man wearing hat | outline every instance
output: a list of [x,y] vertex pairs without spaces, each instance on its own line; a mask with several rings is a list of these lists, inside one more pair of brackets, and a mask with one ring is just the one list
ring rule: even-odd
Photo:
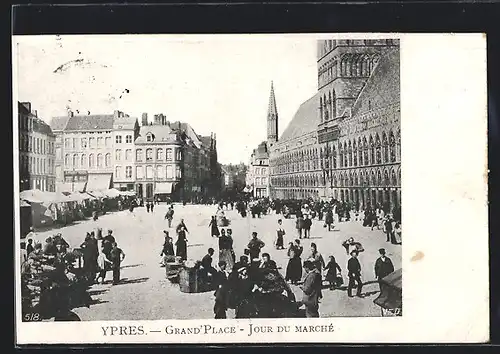
[[306,317],[311,318],[315,318],[319,317],[319,299],[322,298],[321,290],[322,284],[322,277],[319,271],[313,262],[306,260],[303,266],[307,274],[304,280],[304,285],[303,283],[302,289],[304,293],[302,302],[305,306],[306,312]]
[[375,277],[376,277],[379,283],[380,289],[382,292],[382,287],[383,285],[381,281],[382,279],[391,273],[394,272],[394,267],[392,262],[390,258],[386,257],[386,252],[384,248],[380,248],[382,249],[379,249],[380,257],[376,260],[374,269],[375,273]]
[[264,242],[257,237],[257,232],[252,232],[252,238],[248,244],[247,247],[249,249],[250,261],[251,262],[258,258],[259,258],[261,250],[265,245]]
[[357,258],[359,252],[353,249],[350,253],[351,257],[348,261],[347,265],[349,281],[347,291],[349,297],[353,297],[352,290],[356,284],[357,290],[356,296],[362,297],[361,293],[362,289],[361,274],[361,266],[359,261]]

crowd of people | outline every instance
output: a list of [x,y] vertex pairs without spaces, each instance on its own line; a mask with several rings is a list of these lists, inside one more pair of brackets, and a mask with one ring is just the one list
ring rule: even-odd
[[[215,286],[214,318],[226,318],[226,310],[235,307],[237,319],[249,317],[248,299],[257,293],[261,295],[273,292],[283,297],[285,302],[295,302],[290,285],[300,286],[304,294],[297,304],[305,306],[306,317],[319,317],[319,304],[323,296],[323,282],[331,290],[339,290],[344,284],[343,268],[337,261],[335,255],[331,254],[324,258],[316,243],[311,242],[305,252],[302,239],[310,239],[312,225],[317,222],[329,231],[335,230],[339,223],[351,221],[362,222],[364,226],[373,230],[382,230],[386,235],[386,242],[401,244],[401,217],[399,207],[390,212],[380,206],[374,209],[356,210],[347,203],[336,201],[287,201],[262,198],[256,199],[217,202],[217,213],[211,219],[208,225],[210,237],[218,239],[218,250],[210,247],[204,257],[197,263],[202,278]],[[121,264],[126,255],[119,247],[112,230],[108,230],[105,237],[101,228],[87,233],[82,244],[68,253],[69,246],[60,235],[47,238],[44,245],[35,242],[28,236],[23,274],[29,274],[33,260],[46,259],[57,263],[71,252],[74,259],[82,258],[81,276],[88,284],[105,283],[107,271],[112,271],[112,285],[119,284]],[[233,234],[223,210],[235,210],[243,217],[259,218],[263,215],[270,214],[280,215],[277,221],[274,242],[268,246],[287,253],[288,261],[281,277],[281,269],[265,250],[266,244],[258,236],[257,232],[253,231],[249,241],[239,258],[234,249]],[[173,261],[183,262],[188,260],[188,228],[182,218],[173,229],[176,239],[171,236],[175,211],[172,203],[168,208],[164,218],[169,228],[163,231],[164,241],[160,254],[162,267]],[[358,257],[364,250],[362,244],[351,237],[341,243],[349,258],[345,268],[345,275],[348,281],[346,288],[349,297],[362,296],[361,264]],[[380,257],[374,263],[374,273],[382,288],[381,280],[395,269],[384,248],[379,248]],[[283,219],[295,214],[295,230],[285,230]],[[146,202],[144,206],[148,213],[153,212],[156,203]],[[131,214],[140,203],[132,201],[127,205]],[[65,260],[66,273],[74,266]],[[267,314],[279,315],[275,309],[268,309]],[[213,266],[213,258],[218,251],[218,263]]]

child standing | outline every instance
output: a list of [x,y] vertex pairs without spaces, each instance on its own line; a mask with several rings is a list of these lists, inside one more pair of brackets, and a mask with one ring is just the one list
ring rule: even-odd
[[284,250],[284,236],[286,233],[284,229],[282,227],[282,221],[280,218],[278,221],[278,227],[276,231],[277,234],[275,243],[276,249]]
[[329,282],[330,286],[330,290],[333,290],[343,284],[338,280],[342,279],[341,276],[341,269],[337,262],[336,261],[334,256],[329,256],[329,261],[325,268],[327,270],[326,279]]

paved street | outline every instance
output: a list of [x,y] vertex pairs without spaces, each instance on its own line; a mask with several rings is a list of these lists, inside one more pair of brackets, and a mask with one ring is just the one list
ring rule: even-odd
[[[60,231],[72,247],[77,247],[83,242],[86,232],[91,231],[97,227],[102,227],[104,233],[111,229],[126,257],[122,265],[122,283],[113,287],[110,283],[111,272],[108,272],[108,282],[101,285],[94,285],[89,291],[95,303],[88,308],[80,308],[73,310],[84,320],[148,320],[171,319],[194,319],[213,318],[213,292],[194,294],[181,293],[177,284],[171,284],[165,277],[165,268],[160,268],[160,253],[163,240],[163,231],[168,227],[164,217],[166,210],[166,205],[155,206],[154,213],[147,213],[145,208],[137,208],[133,215],[128,211],[116,212],[100,217],[97,222],[85,221],[65,228],[37,233],[36,238],[42,242],[46,237]],[[329,255],[334,255],[343,270],[344,282],[347,283],[346,268],[348,256],[340,243],[349,237],[353,237],[362,244],[365,249],[359,257],[363,270],[363,278],[364,283],[374,281],[373,267],[380,247],[386,248],[387,256],[391,258],[396,269],[401,266],[401,246],[386,243],[384,234],[380,231],[362,227],[361,222],[344,222],[337,225],[335,231],[327,232],[321,222],[313,221],[310,240],[303,240],[304,255],[308,254],[310,242],[315,242],[327,263]],[[230,226],[233,230],[234,248],[238,259],[248,242],[252,231],[257,231],[259,236],[266,244],[262,252],[268,252],[278,265],[284,275],[288,259],[285,250],[274,250],[273,243],[278,216],[274,215],[263,216],[261,219],[243,218],[235,211],[229,211],[225,214],[232,221]],[[216,250],[214,265],[218,262],[217,239],[210,237],[209,223],[210,215],[215,214],[216,206],[188,205],[175,205],[174,226],[183,217],[190,232],[187,236],[188,240],[188,259],[200,260],[210,246]],[[347,316],[380,316],[380,308],[373,303],[378,291],[378,283],[369,283],[362,288],[366,298],[349,298],[345,290],[324,290],[320,308],[320,317]],[[287,233],[285,237],[285,246],[291,240],[296,238],[294,219],[284,220],[283,225]],[[298,300],[302,298],[301,291],[298,287],[293,287]],[[174,229],[170,233],[176,239]],[[227,315],[232,318],[232,312]]]

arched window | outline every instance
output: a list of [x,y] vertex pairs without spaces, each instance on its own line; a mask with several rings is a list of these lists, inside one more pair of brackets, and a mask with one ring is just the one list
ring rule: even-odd
[[357,164],[358,166],[357,162],[358,156],[358,152],[356,144],[356,142],[354,139],[352,150],[353,148],[353,164],[356,168]]
[[366,137],[363,137],[363,161],[365,166],[369,164],[368,151],[368,145]]
[[371,61],[369,56],[365,56],[363,60],[363,76],[369,76],[371,71],[371,64],[370,66]]
[[357,56],[356,59],[356,76],[362,76],[362,58],[361,56]]
[[372,135],[371,137],[370,135],[369,142],[370,158],[370,162],[372,165],[375,164],[375,146]]
[[343,155],[343,151],[342,144],[339,144],[339,164],[341,168],[344,167]]
[[321,96],[319,100],[319,105],[320,119],[321,123],[323,120],[323,116],[324,118],[323,111],[323,100]]
[[392,131],[390,131],[389,140],[389,150],[390,160],[391,162],[395,162],[396,160],[396,144],[394,135]]
[[328,121],[329,120],[328,103],[327,99],[326,94],[324,94],[323,99],[323,103],[324,117],[324,121]]
[[88,164],[89,168],[93,168],[95,166],[94,155],[95,154],[89,154],[89,159]]
[[66,153],[64,162],[66,166],[70,166],[71,161],[70,160],[70,156],[71,155],[67,154]]
[[345,162],[345,167],[349,167],[351,164],[351,152],[352,152],[350,147],[348,146],[346,142],[344,142],[344,146]]
[[383,160],[385,163],[389,162],[389,146],[387,136],[385,132],[384,131],[382,137],[383,155]]
[[97,166],[98,168],[103,166],[103,156],[100,152],[97,156]]
[[394,170],[392,170],[391,173],[391,183],[393,186],[397,186],[398,185],[397,180],[396,174]]
[[377,185],[381,186],[382,184],[382,174],[380,170],[380,168],[377,172]]
[[84,154],[81,155],[81,159],[80,166],[82,167],[86,167],[86,161],[87,163],[86,155]]
[[74,168],[78,167],[78,155],[76,154],[73,155],[72,163]]
[[336,154],[337,154],[335,147],[335,145],[332,145],[332,168],[335,169],[337,168],[337,158]]
[[389,186],[390,184],[389,174],[387,170],[385,170],[384,173],[384,184],[385,186]]
[[376,162],[377,164],[381,164],[382,162],[381,145],[380,138],[377,132],[375,140],[376,150]]
[[105,166],[108,167],[111,165],[111,154],[109,153],[108,152],[105,156]]
[[378,55],[374,55],[372,58],[372,66],[371,64],[372,71],[373,69],[376,65],[378,62],[380,58],[380,56]]
[[377,185],[376,184],[376,176],[374,170],[372,170],[371,173],[370,184],[373,186]]

